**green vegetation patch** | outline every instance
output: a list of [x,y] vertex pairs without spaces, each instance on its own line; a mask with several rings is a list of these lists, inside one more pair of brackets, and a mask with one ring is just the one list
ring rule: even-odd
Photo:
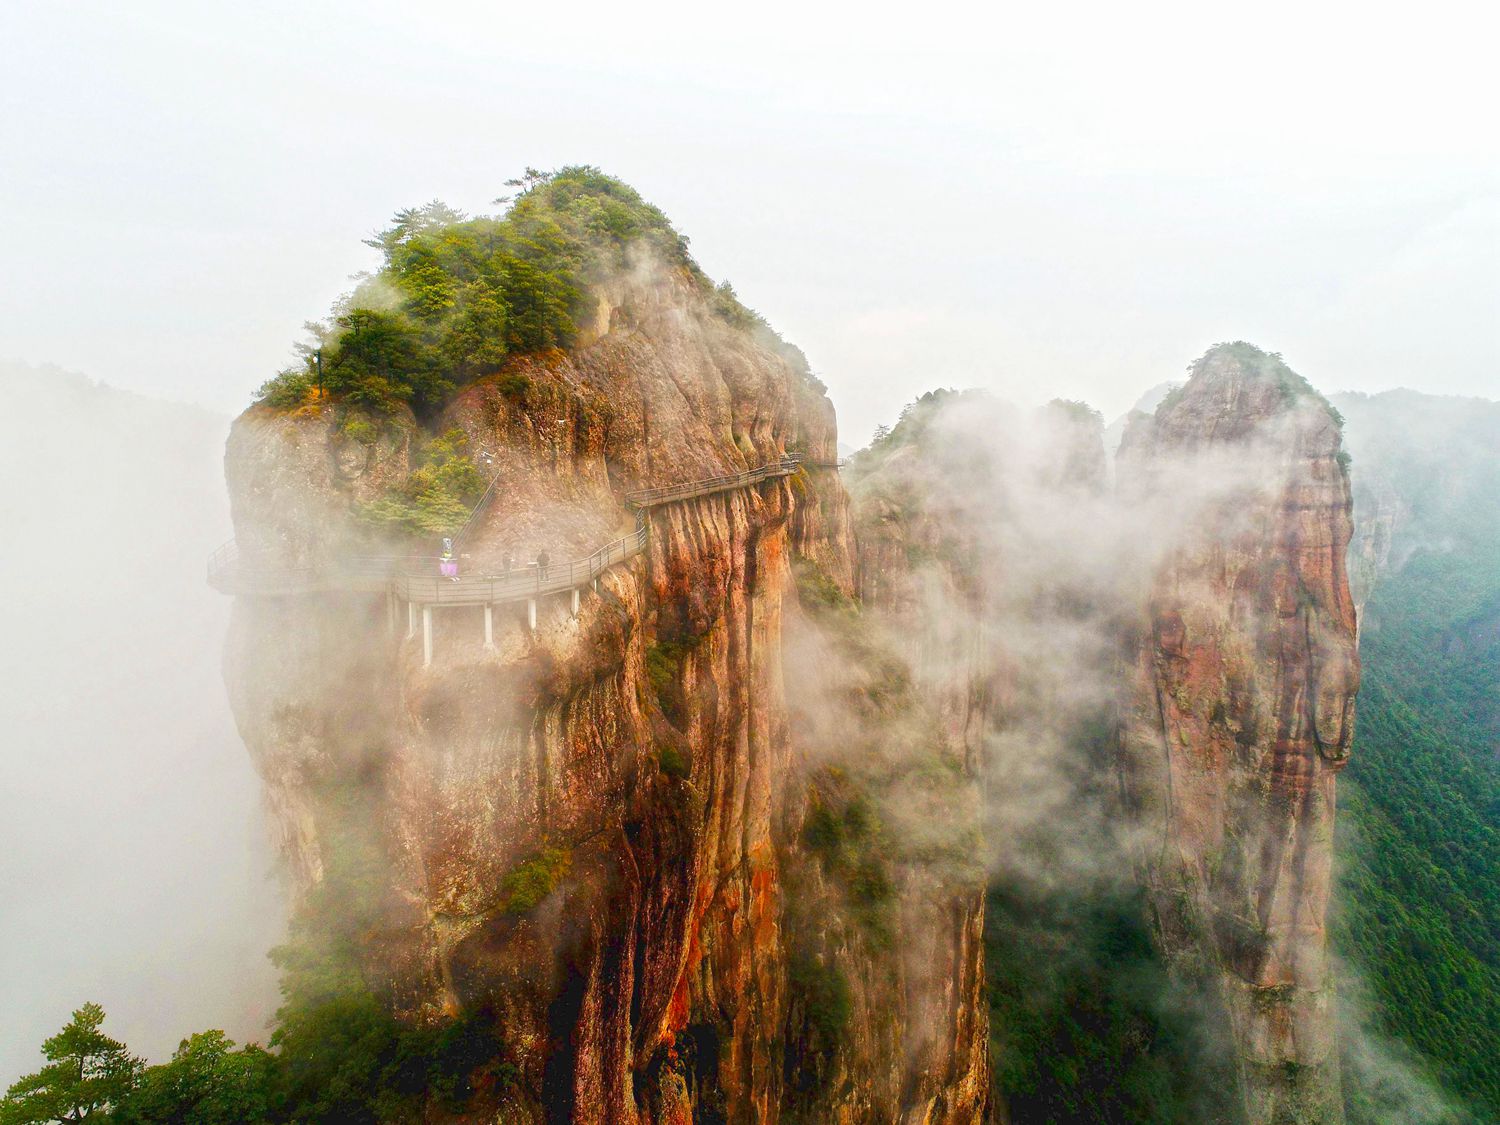
[[657,759],[660,772],[674,779],[685,779],[689,777],[691,770],[690,764],[682,752],[670,745],[662,745],[658,750]]
[[[844,795],[833,792],[831,779],[825,777],[823,786],[815,785],[809,790],[809,805],[801,836],[804,845],[817,856],[826,875],[843,888],[854,918],[881,947],[894,938],[888,909],[896,895],[886,857],[887,845],[882,836],[880,823],[866,795],[857,792]],[[847,791],[850,783],[846,780],[837,786]]]
[[691,634],[677,635],[674,639],[660,638],[646,648],[644,661],[646,677],[662,712],[672,724],[681,727],[687,718],[687,700],[683,692],[682,683],[684,666],[692,653],[708,634]]
[[[1282,393],[1283,401],[1289,404],[1303,398],[1310,398],[1322,405],[1336,425],[1342,427],[1344,423],[1343,415],[1305,378],[1287,365],[1280,353],[1267,352],[1244,340],[1216,344],[1188,366],[1189,380],[1201,373],[1217,357],[1227,357],[1236,360],[1262,378],[1270,380]],[[1156,409],[1158,415],[1168,412],[1180,402],[1188,390],[1188,383],[1174,387],[1163,399]]]
[[532,854],[505,875],[501,882],[499,909],[506,914],[521,914],[533,910],[555,890],[571,867],[572,855],[570,849],[548,846]]
[[812,611],[824,613],[854,614],[858,612],[857,604],[849,597],[828,574],[809,560],[800,560],[795,566],[794,575],[801,604]]
[[805,358],[773,333],[762,318],[742,304],[727,283],[715,287],[688,255],[687,240],[675,231],[666,216],[625,183],[590,166],[570,166],[551,173],[532,170],[506,184],[516,192],[504,214],[470,217],[437,200],[396,213],[391,226],[366,242],[383,256],[380,267],[337,305],[327,322],[308,324],[314,343],[303,347],[304,362],[276,376],[259,390],[258,401],[283,411],[323,397],[385,412],[407,403],[422,417],[433,417],[456,388],[501,369],[509,357],[569,347],[597,305],[596,286],[631,266],[635,254],[646,252],[693,281],[714,313],[736,328],[752,332],[811,381]]
[[466,523],[474,506],[485,492],[487,482],[468,456],[468,439],[462,430],[453,429],[425,443],[419,455],[416,467],[405,480],[394,486],[384,495],[359,507],[358,517],[369,528],[398,534],[429,537],[455,534]]
[[816,1098],[832,1075],[835,1059],[847,1040],[849,1023],[853,1010],[852,989],[843,973],[828,955],[799,949],[792,952],[788,966],[788,1036],[784,1053],[784,1068],[787,1090],[794,1107],[803,1107]]
[[1017,1123],[1075,1121],[1172,1123],[1179,1125],[1236,1120],[1231,1048],[1199,1014],[1208,1010],[1182,976],[1170,973],[1151,941],[1145,899],[1135,891],[1087,892],[1008,881],[992,886],[986,903],[985,948],[994,1088]]

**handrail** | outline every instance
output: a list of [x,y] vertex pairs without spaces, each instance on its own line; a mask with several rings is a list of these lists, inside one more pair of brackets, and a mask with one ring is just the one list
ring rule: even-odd
[[578,588],[590,582],[611,567],[644,551],[650,530],[643,525],[631,534],[600,547],[584,559],[544,566],[533,564],[507,573],[446,578],[438,575],[399,575],[391,582],[393,591],[404,600],[425,604],[452,605],[479,605],[521,600]]
[[729,490],[794,473],[801,466],[800,458],[788,454],[779,460],[742,473],[707,478],[681,484],[628,491],[625,495],[626,503],[637,508],[649,508],[663,504]]
[[[244,566],[234,538],[215,549],[208,559],[208,581],[213,587],[227,594],[289,595],[339,589],[389,590],[410,601],[432,604],[485,604],[514,600],[577,588],[597,578],[603,571],[644,551],[649,534],[645,510],[659,505],[741,487],[792,474],[802,466],[798,456],[789,455],[749,471],[625,493],[626,503],[637,510],[637,529],[631,534],[601,547],[583,559],[545,567],[534,564],[505,573],[448,578],[432,572],[440,560],[431,556],[355,556],[324,566],[261,568]],[[455,538],[458,542],[485,507],[499,481],[498,473]]]
[[455,552],[461,547],[471,529],[479,518],[489,507],[502,476],[501,472],[497,471],[492,478],[488,486],[474,506],[465,522],[453,538]]

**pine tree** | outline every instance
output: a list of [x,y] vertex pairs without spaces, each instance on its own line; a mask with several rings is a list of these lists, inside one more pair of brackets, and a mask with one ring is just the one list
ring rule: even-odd
[[61,1031],[44,1042],[42,1049],[49,1064],[12,1084],[0,1102],[0,1125],[44,1125],[51,1122],[74,1123],[104,1120],[110,1107],[118,1104],[133,1088],[144,1064],[129,1054],[124,1044],[100,1032],[106,1014],[100,1005],[88,1003],[75,1012]]

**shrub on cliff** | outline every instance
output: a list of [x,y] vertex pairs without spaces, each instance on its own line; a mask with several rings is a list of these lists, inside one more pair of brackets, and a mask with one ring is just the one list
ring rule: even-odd
[[378,498],[359,507],[358,514],[365,523],[375,528],[420,536],[451,535],[462,527],[487,487],[487,482],[467,455],[467,436],[460,430],[454,429],[428,442],[419,455],[417,468],[403,481]]
[[504,913],[515,914],[526,913],[535,908],[555,890],[571,866],[572,859],[571,852],[566,849],[548,846],[541,849],[517,865],[502,879],[500,908]]
[[853,1010],[852,992],[846,978],[828,955],[804,949],[794,949],[788,960],[788,1037],[785,1054],[785,1078],[794,1106],[811,1101],[832,1075],[835,1060],[847,1037],[848,1024]]
[[679,780],[689,778],[691,771],[691,767],[686,757],[676,748],[670,745],[663,745],[658,750],[658,765],[661,772],[671,778]]

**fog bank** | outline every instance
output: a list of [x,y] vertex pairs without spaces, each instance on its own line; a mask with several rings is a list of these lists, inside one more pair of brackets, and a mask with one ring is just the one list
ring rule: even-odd
[[204,558],[230,531],[220,463],[228,419],[191,407],[144,399],[59,370],[3,362],[0,372],[0,576],[6,599],[6,641],[0,654],[0,971],[0,1086],[38,1066],[40,1043],[87,999],[105,1005],[108,1031],[152,1059],[167,1056],[182,1036],[209,1026],[261,1039],[276,1004],[275,978],[264,951],[280,937],[282,910],[262,821],[259,786],[232,722],[220,673],[221,650],[230,604],[205,585]]

